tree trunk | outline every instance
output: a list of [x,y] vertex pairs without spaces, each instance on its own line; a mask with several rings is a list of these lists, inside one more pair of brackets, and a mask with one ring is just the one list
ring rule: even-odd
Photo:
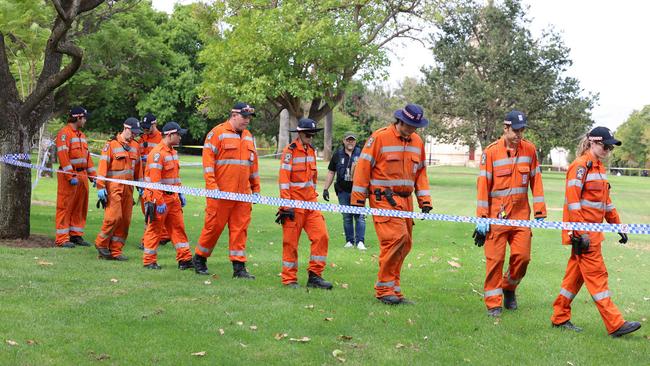
[[[0,163],[0,238],[7,239],[27,239],[30,234],[31,175],[31,169]],[[0,132],[0,155],[13,154],[29,154],[30,148],[31,136],[26,127],[15,116],[5,115],[5,125]]]
[[332,147],[333,125],[333,113],[331,110],[326,116],[325,120],[324,131],[324,140],[323,159],[326,161],[330,161],[332,154]]
[[283,109],[280,114],[279,129],[278,142],[277,149],[276,153],[281,153],[282,151],[289,142],[290,137],[289,132],[290,127],[289,118],[289,112],[287,109]]

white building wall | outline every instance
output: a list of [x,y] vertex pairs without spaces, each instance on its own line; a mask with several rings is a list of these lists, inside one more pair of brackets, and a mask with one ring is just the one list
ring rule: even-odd
[[476,167],[480,159],[481,149],[478,147],[474,154],[474,160],[470,161],[470,156],[469,145],[453,144],[442,143],[438,141],[431,135],[427,135],[425,139],[425,145],[426,161],[427,165],[465,166],[470,167]]

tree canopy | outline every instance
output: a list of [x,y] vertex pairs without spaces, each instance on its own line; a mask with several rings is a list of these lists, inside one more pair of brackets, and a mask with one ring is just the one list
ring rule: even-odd
[[615,137],[622,141],[622,146],[618,147],[613,152],[612,165],[619,166],[650,169],[650,105],[646,105],[642,110],[633,112],[627,120],[617,129]]

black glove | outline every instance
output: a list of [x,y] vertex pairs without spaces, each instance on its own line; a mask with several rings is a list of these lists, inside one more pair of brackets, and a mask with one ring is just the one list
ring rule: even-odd
[[105,200],[99,199],[96,204],[96,208],[99,209],[101,205],[102,210],[103,209],[105,209],[107,204],[107,202]]
[[154,221],[155,217],[156,208],[155,207],[155,203],[153,202],[145,202],[144,205],[144,210],[145,224],[148,224]]
[[330,197],[328,189],[324,189],[323,192],[323,198],[324,200],[329,202]]
[[432,209],[432,207],[430,206],[423,206],[421,209],[422,213],[428,214]]
[[628,241],[628,235],[624,233],[620,232],[617,234],[620,235],[621,239],[620,238],[619,243],[624,244],[626,244]]
[[275,222],[279,224],[284,224],[287,219],[294,220],[295,216],[294,208],[280,208],[276,214],[276,218]]
[[582,235],[578,237],[579,236],[572,235],[571,239],[571,243],[575,254],[580,255],[584,253],[588,252],[589,247],[590,243],[590,239],[588,234],[582,234]]
[[475,245],[479,247],[481,247],[484,245],[486,238],[486,236],[485,235],[480,233],[476,228],[472,236],[474,239]]

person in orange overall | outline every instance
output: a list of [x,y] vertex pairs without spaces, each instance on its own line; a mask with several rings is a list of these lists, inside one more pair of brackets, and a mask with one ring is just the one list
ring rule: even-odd
[[89,152],[85,134],[81,130],[87,121],[88,115],[87,110],[81,107],[73,107],[67,121],[67,125],[58,132],[56,139],[57,155],[62,173],[57,174],[57,200],[55,224],[56,228],[56,236],[55,243],[57,247],[70,248],[77,246],[91,246],[82,237],[85,227],[88,208],[88,180],[93,181],[96,175],[96,171]]
[[[608,285],[608,275],[601,251],[601,244],[604,239],[603,233],[572,230],[562,230],[562,244],[572,245],[572,251],[567,266],[560,292],[553,305],[553,314],[550,321],[554,327],[580,332],[582,329],[571,323],[571,303],[581,288],[585,284],[602,318],[608,333],[613,337],[619,337],[637,330],[642,326],[639,322],[629,322],[624,320],[622,315],[611,299],[611,295]],[[563,222],[601,223],[605,220],[612,224],[621,224],[618,213],[610,197],[610,185],[607,180],[606,169],[602,162],[615,147],[623,143],[613,137],[609,129],[602,127],[596,127],[585,136],[578,147],[576,156],[578,156],[568,168],[566,179],[565,201],[563,209]],[[619,232],[621,245],[628,242],[627,234]]]
[[[157,121],[155,116],[151,113],[147,113],[143,118],[140,126],[143,132],[137,142],[139,146],[142,165],[146,164],[147,158],[150,152],[162,139],[162,134],[157,128]],[[161,235],[162,239],[160,245],[164,245],[170,241],[170,237],[163,225]],[[144,214],[144,200],[142,200],[142,195],[145,191],[139,187],[137,188],[139,195],[138,200],[140,201],[142,213]],[[142,241],[138,247],[142,250],[145,248]],[[145,225],[145,231],[146,229],[146,223]]]
[[[429,122],[423,116],[423,108],[414,104],[409,104],[394,113],[395,120],[390,126],[379,129],[373,133],[366,143],[361,153],[354,173],[351,202],[352,206],[364,206],[367,197],[369,197],[370,207],[404,211],[413,211],[413,201],[411,196],[414,192],[420,208],[424,213],[429,213],[432,208],[428,179],[426,171],[424,143],[420,136],[415,133],[416,129],[426,127]],[[409,218],[374,216],[373,221],[380,244],[379,268],[375,291],[375,297],[383,303],[391,305],[414,304],[404,296],[401,287],[401,267],[412,246],[412,238],[413,220]]]
[[[162,233],[163,225],[170,234],[172,242],[176,251],[176,260],[180,270],[193,268],[190,247],[185,229],[182,207],[187,203],[183,194],[179,193],[157,190],[147,188],[142,196],[145,203],[145,221],[147,225],[144,235],[144,242],[143,263],[145,268],[152,269],[161,269],[157,262],[157,252]],[[167,122],[162,129],[163,140],[151,150],[148,156],[145,171],[145,182],[177,186],[181,185],[178,156],[174,147],[180,144],[181,138],[188,130],[182,129],[177,122]]]
[[[530,220],[530,210],[528,192],[529,186],[533,193],[534,217],[540,222],[547,216],[541,173],[537,158],[535,145],[522,137],[527,125],[527,119],[523,112],[512,110],[505,117],[502,137],[485,148],[481,158],[479,175],[477,181],[477,217],[524,220]],[[502,312],[502,302],[506,309],[514,310],[518,308],[515,291],[518,285],[524,277],[530,260],[532,232],[530,228],[495,225],[491,227],[486,223],[478,223],[476,230],[484,239],[484,251],[486,258],[486,277],[484,285],[484,299],[489,316],[498,317]],[[510,244],[510,255],[508,269],[504,275],[503,268],[506,250],[506,244]]]
[[[260,195],[260,182],[258,170],[258,156],[251,133],[246,129],[255,113],[254,108],[245,103],[237,103],[231,110],[229,119],[213,128],[206,136],[202,155],[204,175],[207,189],[238,193]],[[246,253],[247,230],[251,220],[252,204],[247,202],[207,198],[204,225],[196,247],[193,259],[195,272],[204,275],[208,274],[207,262],[224,228],[228,224],[229,234],[229,257],[233,267],[233,278],[254,279],[256,278],[246,270],[245,264],[247,260]]]
[[[308,268],[308,280],[306,286],[330,290],[333,286],[330,282],[323,280],[322,275],[327,261],[329,237],[323,215],[320,211],[287,207],[281,207],[277,213],[277,223],[281,224],[283,229],[282,284],[287,287],[294,288],[299,288],[297,280],[298,258],[298,246],[301,233],[304,229],[311,242],[311,253]],[[310,202],[316,202],[318,196],[316,189],[317,179],[316,156],[312,142],[316,133],[321,130],[313,119],[303,118],[298,121],[297,129],[289,131],[298,133],[298,137],[283,149],[279,174],[280,198]]]
[[114,138],[108,141],[102,151],[98,169],[98,178],[97,183],[98,197],[105,209],[103,225],[95,241],[95,246],[99,253],[99,259],[126,261],[127,257],[122,254],[122,249],[127,239],[131,218],[133,203],[133,186],[104,180],[100,178],[106,178],[142,181],[141,163],[138,143],[133,139],[134,135],[141,133],[139,121],[135,118],[131,117],[126,119],[123,125],[123,131]]

